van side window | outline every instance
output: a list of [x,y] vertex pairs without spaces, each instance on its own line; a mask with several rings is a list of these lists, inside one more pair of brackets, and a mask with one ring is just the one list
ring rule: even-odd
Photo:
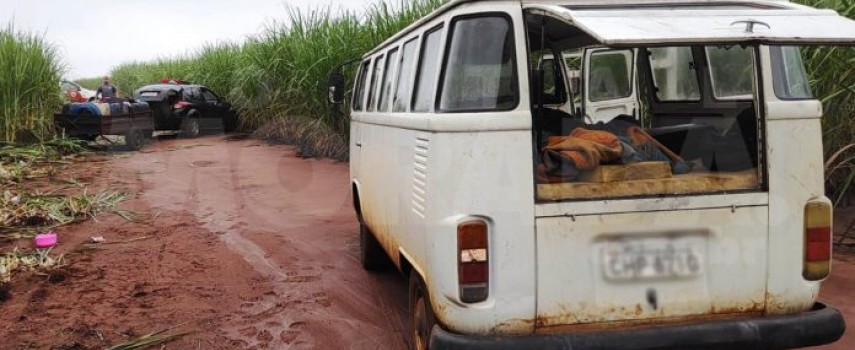
[[398,49],[396,48],[388,53],[386,65],[384,72],[384,77],[378,104],[378,111],[384,112],[389,110],[388,97],[391,91],[394,75],[397,70],[397,66],[399,62],[398,55]]
[[412,80],[412,73],[414,68],[417,45],[417,39],[413,39],[404,44],[402,62],[397,80],[397,86],[395,91],[395,95],[393,103],[393,112],[405,112],[410,101],[413,89]]
[[774,91],[778,98],[783,100],[804,99],[810,99],[814,98],[799,47],[770,47],[771,57],[771,63],[774,74],[773,75]]
[[495,110],[508,110],[516,107],[519,100],[517,85],[515,50],[512,26],[508,17],[506,16],[472,17],[455,20],[451,28],[448,55],[445,62],[440,106],[440,110],[453,112]]
[[721,100],[748,100],[753,98],[754,92],[754,57],[753,52],[750,48],[737,46],[732,46],[728,47],[705,47],[710,74],[714,97]]
[[596,52],[591,55],[589,85],[589,93],[590,101],[595,102],[628,97],[632,95],[632,68],[632,52],[628,50],[622,50],[620,51],[606,51]]
[[649,57],[655,86],[656,96],[660,101],[696,101],[700,100],[700,95],[699,82],[693,55],[691,47],[669,47],[665,48],[651,48]]
[[376,92],[378,89],[378,83],[383,83],[378,80],[381,75],[384,63],[384,56],[379,56],[375,60],[373,73],[371,77],[371,83],[369,87],[368,96],[367,106],[366,111],[374,111],[374,103]]
[[423,41],[418,73],[416,81],[415,99],[412,110],[415,112],[428,112],[430,110],[436,89],[435,82],[436,72],[440,55],[440,41],[443,27],[439,27],[427,33]]
[[362,111],[365,86],[365,82],[367,78],[369,71],[370,64],[370,60],[367,60],[362,63],[361,69],[360,67],[359,77],[357,81],[353,96],[353,101],[352,110],[357,111]]

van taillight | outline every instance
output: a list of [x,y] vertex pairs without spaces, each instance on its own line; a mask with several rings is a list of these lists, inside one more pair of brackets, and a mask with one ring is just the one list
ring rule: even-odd
[[830,273],[832,250],[832,206],[827,200],[822,202],[810,202],[805,206],[804,219],[805,224],[804,233],[804,263],[803,276],[806,280],[813,281],[817,281],[827,278]]
[[461,301],[465,303],[475,303],[484,301],[488,298],[489,276],[488,245],[488,226],[486,222],[477,220],[460,223],[457,228],[458,242],[458,276]]

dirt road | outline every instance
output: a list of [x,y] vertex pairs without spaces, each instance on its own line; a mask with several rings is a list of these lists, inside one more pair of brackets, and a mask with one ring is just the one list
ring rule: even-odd
[[[198,141],[175,143],[179,150],[171,152],[152,151],[130,159],[122,166],[139,173],[146,188],[141,199],[157,211],[190,213],[208,231],[215,234],[262,279],[269,290],[261,296],[237,305],[222,305],[235,312],[221,329],[230,338],[250,347],[279,348],[291,345],[295,348],[356,349],[403,348],[402,317],[406,294],[399,277],[393,274],[375,276],[362,271],[358,262],[357,228],[351,204],[346,165],[323,160],[298,159],[290,148],[264,146],[252,141],[228,142]],[[232,264],[236,259],[221,259],[219,263]]]
[[[290,147],[265,145],[251,140],[225,141],[222,136],[188,140],[164,140],[137,153],[120,154],[91,161],[71,175],[90,184],[104,184],[136,194],[135,199],[125,205],[139,214],[138,222],[128,223],[113,215],[63,229],[61,251],[66,253],[71,267],[48,276],[33,276],[13,283],[11,298],[0,305],[0,349],[99,349],[163,329],[194,332],[164,349],[406,349],[405,319],[406,295],[404,280],[395,273],[369,274],[361,270],[358,260],[358,233],[350,201],[347,165],[328,161],[299,159]],[[843,309],[855,326],[855,305],[848,296],[855,283],[855,258],[845,257],[836,264],[834,276],[825,286],[821,298]],[[94,249],[78,249],[88,236],[103,235],[109,242]],[[855,333],[843,341],[823,349],[855,349]]]
[[[104,216],[101,220],[65,228],[60,234],[72,268],[49,282],[38,276],[12,284],[12,298],[0,306],[0,348],[67,349],[101,348],[152,332],[180,325],[175,331],[187,330],[195,333],[166,347],[170,349],[285,349],[405,349],[403,326],[406,301],[405,283],[396,273],[368,274],[358,264],[358,230],[350,203],[346,164],[299,159],[289,147],[263,145],[254,141],[225,142],[221,136],[191,140],[162,141],[138,153],[115,156],[100,163],[83,163],[92,169],[81,176],[90,183],[104,183],[136,193],[136,199],[126,205],[144,217],[139,223],[125,223],[121,218]],[[69,252],[93,235],[103,235],[110,243],[87,253]]]

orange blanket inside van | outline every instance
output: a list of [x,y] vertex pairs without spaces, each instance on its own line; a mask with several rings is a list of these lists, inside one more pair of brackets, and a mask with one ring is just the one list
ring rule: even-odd
[[571,132],[569,136],[555,136],[548,139],[547,145],[544,149],[545,160],[547,161],[551,158],[559,157],[571,160],[578,170],[589,170],[595,168],[601,164],[609,162],[620,158],[622,151],[622,147],[617,136],[607,131],[589,130],[582,128],[576,128]]
[[557,136],[548,138],[547,146],[543,149],[543,163],[545,172],[547,176],[567,179],[576,177],[580,171],[595,169],[601,164],[620,159],[622,152],[622,146],[617,136],[607,131],[589,130],[582,128],[576,128],[567,136]]

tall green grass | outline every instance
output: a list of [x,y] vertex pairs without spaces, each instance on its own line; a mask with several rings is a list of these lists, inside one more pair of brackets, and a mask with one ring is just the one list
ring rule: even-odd
[[165,78],[176,78],[206,85],[227,98],[238,109],[245,128],[263,128],[260,133],[270,138],[298,145],[302,154],[346,160],[347,154],[348,117],[346,113],[337,113],[329,107],[326,101],[325,85],[327,76],[336,65],[359,57],[405,27],[442,5],[446,0],[405,0],[393,8],[382,2],[372,5],[362,14],[352,11],[336,11],[328,7],[305,11],[287,7],[285,20],[272,23],[241,45],[226,43],[209,44],[195,53],[147,62],[131,62],[118,67],[110,73],[115,85],[126,94],[144,85],[157,82]]
[[46,136],[51,129],[52,113],[58,109],[62,102],[59,81],[64,69],[55,47],[45,41],[41,35],[17,31],[11,23],[5,27],[0,29],[0,141],[9,143]]
[[[851,193],[855,182],[855,152],[846,146],[855,144],[855,49],[843,47],[833,48],[813,48],[805,50],[805,62],[812,81],[815,95],[823,101],[825,115],[823,119],[825,154],[829,162],[827,168],[827,189],[835,203],[839,204]],[[814,7],[832,9],[849,18],[855,18],[855,7],[851,0],[795,0],[795,2]]]

